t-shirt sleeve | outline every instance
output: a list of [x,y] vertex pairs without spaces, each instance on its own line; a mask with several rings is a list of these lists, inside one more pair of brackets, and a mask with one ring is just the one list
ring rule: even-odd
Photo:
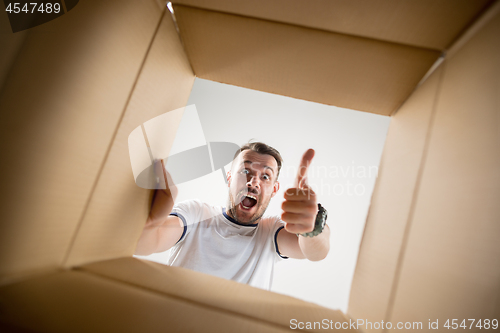
[[177,242],[178,243],[185,239],[189,232],[193,228],[191,227],[202,220],[203,203],[198,200],[187,200],[175,204],[170,215],[173,215],[179,217],[184,225],[184,229],[183,233],[180,238]]
[[280,253],[278,244],[277,239],[279,232],[286,232],[284,229],[285,224],[281,219],[277,218],[274,224],[271,235],[272,235],[273,239],[273,245],[276,253],[279,259],[287,259],[290,257],[285,256]]

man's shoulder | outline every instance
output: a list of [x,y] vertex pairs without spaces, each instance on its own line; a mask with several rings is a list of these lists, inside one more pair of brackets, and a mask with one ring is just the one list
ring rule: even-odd
[[283,225],[284,225],[284,223],[280,218],[279,216],[270,215],[268,216],[263,216],[259,222],[259,225],[261,225],[267,229],[272,229],[270,230],[276,229]]
[[281,217],[274,215],[266,215],[268,216],[263,216],[261,219],[262,222],[266,223],[270,223],[272,224],[277,223],[282,220],[279,218]]
[[209,204],[198,199],[187,199],[189,200],[184,200],[175,204],[175,206],[181,206],[193,208],[216,208],[216,206]]
[[178,213],[183,213],[188,214],[188,213],[197,219],[202,220],[211,218],[222,214],[222,206],[216,206],[202,201],[198,199],[190,199],[179,202],[174,205],[173,212]]

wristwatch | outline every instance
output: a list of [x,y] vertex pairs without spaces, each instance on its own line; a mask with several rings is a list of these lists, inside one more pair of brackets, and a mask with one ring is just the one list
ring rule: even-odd
[[320,234],[323,230],[326,224],[327,216],[327,210],[318,203],[318,212],[316,216],[315,224],[314,229],[310,232],[297,234],[306,237],[314,237]]

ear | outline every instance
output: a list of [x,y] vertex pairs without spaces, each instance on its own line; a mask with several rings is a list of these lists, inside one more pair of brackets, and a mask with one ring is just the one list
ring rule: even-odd
[[229,188],[231,184],[231,171],[229,171],[226,173],[227,183],[227,184]]
[[274,197],[278,191],[280,187],[280,185],[278,181],[276,181],[273,186],[273,191],[271,197]]

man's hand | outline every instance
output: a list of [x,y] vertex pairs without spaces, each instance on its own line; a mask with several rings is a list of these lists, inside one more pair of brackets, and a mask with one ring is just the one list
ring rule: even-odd
[[285,230],[291,233],[302,233],[311,232],[314,228],[315,220],[318,210],[316,195],[313,190],[309,187],[307,180],[307,174],[308,168],[313,158],[315,153],[313,149],[309,149],[304,154],[300,163],[295,183],[295,187],[287,190],[284,195],[285,200],[282,205],[283,212],[281,216],[282,220],[286,223]]
[[285,228],[286,232],[280,231],[277,237],[278,248],[281,254],[290,257],[300,259],[306,258],[312,261],[316,261],[324,259],[327,255],[329,251],[330,230],[327,224],[322,233],[314,237],[308,237],[298,236],[295,234],[310,232],[314,229],[315,221],[318,210],[316,194],[309,186],[307,180],[307,171],[312,159],[314,156],[314,150],[308,149],[304,154],[301,160],[294,188],[288,189],[285,193],[285,200],[282,205],[283,212],[281,217],[286,223]]

